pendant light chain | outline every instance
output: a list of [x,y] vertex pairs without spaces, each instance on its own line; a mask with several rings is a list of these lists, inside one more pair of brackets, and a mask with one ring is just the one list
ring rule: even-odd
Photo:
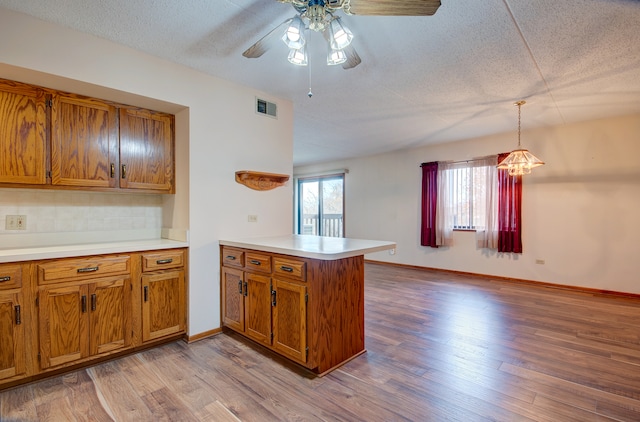
[[522,100],[515,103],[518,107],[518,149],[521,149],[521,106],[527,102],[523,100]]

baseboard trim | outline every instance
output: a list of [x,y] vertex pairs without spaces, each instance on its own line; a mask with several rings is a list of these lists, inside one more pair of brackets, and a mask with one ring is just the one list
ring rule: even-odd
[[622,292],[610,290],[597,289],[579,286],[572,286],[554,283],[515,278],[477,273],[429,267],[372,260],[366,259],[365,262],[375,264],[422,270],[435,271],[453,274],[472,276],[494,280],[517,283],[525,283],[536,287],[567,290],[596,295],[600,295],[613,296],[632,299],[636,300],[640,300],[640,294],[626,292]]
[[185,337],[185,341],[190,344],[191,343],[207,338],[212,337],[221,333],[222,333],[222,328],[217,328],[215,329],[196,334],[191,336],[187,336]]

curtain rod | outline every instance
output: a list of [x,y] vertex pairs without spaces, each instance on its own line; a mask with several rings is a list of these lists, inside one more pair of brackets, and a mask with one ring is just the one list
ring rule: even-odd
[[[497,154],[493,154],[489,155],[480,157],[476,157],[464,160],[450,161],[446,160],[441,162],[451,163],[449,164],[467,163],[470,162],[483,160],[489,158],[496,157],[499,155]],[[420,165],[421,166],[425,164],[427,163],[425,162]]]

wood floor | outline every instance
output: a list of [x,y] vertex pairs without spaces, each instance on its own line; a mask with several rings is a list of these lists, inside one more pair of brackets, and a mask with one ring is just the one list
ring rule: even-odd
[[178,342],[73,373],[5,391],[0,393],[0,420],[5,421],[343,421],[607,421],[640,421],[640,300],[560,290],[433,271],[409,269],[369,263],[366,267],[366,345],[368,352],[322,378],[311,378],[232,335],[223,334],[191,344]]

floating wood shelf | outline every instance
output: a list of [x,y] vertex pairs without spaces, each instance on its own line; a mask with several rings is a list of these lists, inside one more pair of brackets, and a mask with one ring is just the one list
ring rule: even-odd
[[235,181],[252,189],[261,191],[270,190],[283,185],[289,180],[289,176],[281,174],[268,173],[244,170],[235,172]]

